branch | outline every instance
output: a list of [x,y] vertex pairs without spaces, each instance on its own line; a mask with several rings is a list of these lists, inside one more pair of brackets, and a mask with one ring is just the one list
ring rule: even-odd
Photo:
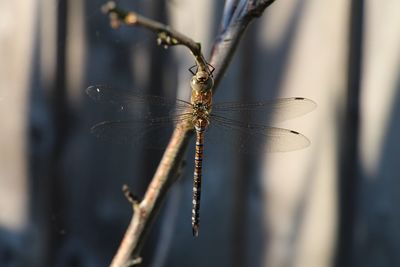
[[[238,3],[235,1],[227,1],[224,10],[224,14],[230,14],[231,16],[228,24],[222,24],[219,35],[212,49],[210,64],[215,67],[216,71],[214,73],[215,78],[214,81],[214,93],[219,84],[220,80],[223,76],[237,46],[245,30],[251,21],[255,18],[259,17],[266,8],[277,0],[262,0],[258,1],[250,0],[243,0]],[[226,23],[223,17],[222,21]],[[229,13],[225,11],[229,9]]]
[[131,11],[127,12],[117,7],[116,3],[114,1],[110,1],[101,8],[103,12],[109,15],[111,25],[113,28],[117,28],[124,24],[128,26],[140,26],[145,28],[156,33],[158,37],[157,40],[158,44],[166,47],[168,46],[183,45],[187,47],[191,52],[195,59],[196,63],[200,70],[206,71],[208,69],[206,60],[204,58],[201,51],[201,44],[192,40],[192,39],[172,29],[168,26],[161,23],[142,16],[136,13]]
[[[140,203],[133,201],[132,204],[134,212],[131,221],[118,250],[110,266],[113,267],[126,267],[141,263],[140,253],[150,227],[155,218],[168,190],[179,175],[184,154],[189,141],[193,134],[192,128],[188,122],[183,122],[178,124],[165,151],[160,163],[150,183],[143,199]],[[215,67],[214,77],[215,81],[213,91],[214,94],[217,87],[232,57],[234,51],[244,31],[252,19],[261,15],[265,9],[276,0],[261,0],[257,2],[250,0],[245,4],[237,5],[237,0],[226,2],[224,15],[230,18],[222,18],[223,26],[219,35],[214,45],[210,60],[210,64]],[[201,52],[201,48],[200,44],[180,33],[173,30],[167,26],[139,15],[133,12],[126,12],[121,9],[117,8],[114,2],[109,2],[103,7],[103,11],[110,15],[111,24],[114,28],[118,27],[122,24],[134,26],[141,26],[153,32],[157,33],[159,42],[163,45],[183,45],[189,48],[194,57],[199,68],[207,69],[207,64]],[[238,1],[244,4],[243,0]]]
[[175,130],[158,167],[148,187],[143,200],[139,203],[132,203],[134,212],[131,221],[118,250],[110,266],[113,267],[123,267],[132,266],[132,259],[141,262],[140,253],[151,224],[154,220],[163,201],[166,197],[167,191],[173,182],[179,176],[184,153],[190,139],[192,132],[188,126],[181,123]]

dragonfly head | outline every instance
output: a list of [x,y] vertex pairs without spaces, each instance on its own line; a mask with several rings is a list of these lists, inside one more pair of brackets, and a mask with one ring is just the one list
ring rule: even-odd
[[197,71],[195,75],[192,77],[191,82],[191,88],[194,90],[202,92],[206,91],[210,91],[212,88],[214,83],[213,79],[208,72],[204,71]]

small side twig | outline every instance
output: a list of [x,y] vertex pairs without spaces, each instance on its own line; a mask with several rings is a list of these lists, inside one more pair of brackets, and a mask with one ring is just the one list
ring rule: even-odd
[[140,201],[139,198],[132,193],[129,188],[125,183],[122,188],[122,190],[125,196],[128,201],[132,206],[137,205],[138,205]]
[[[192,127],[185,121],[178,124],[172,136],[159,165],[148,187],[143,199],[139,202],[133,198],[131,194],[127,192],[127,196],[133,205],[134,213],[120,246],[110,266],[115,267],[127,267],[141,262],[140,252],[150,227],[166,195],[167,191],[180,173],[184,153],[193,134]],[[276,0],[248,0],[246,4],[240,6],[240,10],[236,10],[238,7],[237,3],[245,0],[226,1],[225,10],[229,11],[223,13],[230,17],[223,20],[223,27],[214,45],[210,61],[211,65],[215,67],[213,93],[214,93],[232,57],[234,51],[244,31],[252,19],[261,15],[265,8]],[[207,63],[202,54],[200,44],[180,33],[163,24],[144,17],[132,12],[127,12],[117,7],[114,2],[109,2],[102,8],[105,13],[109,14],[112,27],[117,28],[122,24],[134,26],[141,26],[157,34],[159,43],[163,45],[182,45],[187,47],[195,58],[199,70],[207,70]]]

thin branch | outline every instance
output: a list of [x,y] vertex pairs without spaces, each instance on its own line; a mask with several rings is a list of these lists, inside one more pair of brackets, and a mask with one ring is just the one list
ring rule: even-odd
[[[113,267],[125,267],[132,266],[141,260],[140,253],[148,232],[152,223],[155,219],[162,202],[166,197],[166,193],[176,179],[180,174],[183,157],[189,141],[193,134],[192,127],[185,121],[177,125],[174,132],[158,167],[150,183],[143,199],[140,203],[132,202],[134,212],[130,223],[119,248],[110,266]],[[210,63],[216,70],[214,73],[215,85],[213,89],[214,93],[232,57],[234,51],[244,31],[252,19],[261,15],[265,9],[276,0],[254,2],[250,0],[243,8],[240,12],[236,12],[237,5],[234,9],[235,13],[228,12],[224,13],[231,18],[221,20],[230,22],[221,32],[213,47]],[[167,26],[139,15],[133,12],[126,12],[121,9],[117,8],[114,2],[110,2],[103,7],[103,11],[110,15],[111,22],[113,27],[119,27],[121,23],[128,25],[141,26],[152,31],[157,33],[159,39],[162,45],[183,45],[189,48],[194,56],[199,68],[207,69],[207,64],[201,52],[201,48],[200,44],[180,33],[173,30]],[[237,1],[232,1],[229,3],[237,3]],[[132,198],[128,195],[128,199]]]
[[118,250],[110,266],[117,267],[127,266],[126,263],[133,259],[140,258],[140,253],[149,229],[157,214],[162,202],[166,197],[167,190],[180,174],[180,168],[185,150],[190,139],[192,132],[188,126],[182,123],[174,132],[159,165],[153,178],[147,190],[143,199],[139,205],[133,205],[134,212],[131,221]]
[[157,41],[159,45],[168,46],[183,45],[187,47],[191,52],[195,59],[196,63],[200,70],[206,71],[208,69],[206,60],[204,58],[201,51],[201,44],[192,40],[192,39],[183,34],[172,29],[168,26],[161,23],[145,17],[131,11],[127,12],[119,8],[114,1],[110,1],[101,8],[103,12],[109,15],[110,19],[111,26],[114,28],[118,28],[123,24],[129,26],[140,26],[145,28],[156,33],[157,35]]

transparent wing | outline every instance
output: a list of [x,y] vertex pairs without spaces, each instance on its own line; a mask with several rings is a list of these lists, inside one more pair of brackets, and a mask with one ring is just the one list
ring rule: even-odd
[[[211,131],[218,132],[224,131],[227,133],[231,132],[233,134],[237,135],[233,142],[233,146],[239,150],[245,152],[257,151],[270,152],[285,152],[303,149],[310,145],[310,141],[302,134],[292,130],[285,129],[256,124],[246,123],[220,116],[212,115],[211,126],[210,124]],[[215,135],[222,135],[218,133]]]
[[183,100],[177,99],[170,99],[165,97],[149,95],[141,94],[134,91],[128,90],[117,89],[104,85],[92,85],[94,86],[89,86],[86,90],[87,95],[92,98],[95,102],[100,103],[107,103],[115,105],[118,105],[123,108],[136,108],[143,104],[154,106],[159,108],[168,109],[183,110],[191,107],[191,103]]
[[171,117],[162,117],[150,120],[120,120],[102,121],[91,127],[91,133],[101,139],[110,141],[117,144],[135,144],[139,142],[146,142],[150,143],[145,147],[162,148],[167,144],[163,141],[164,136],[169,134],[165,131],[171,130],[174,124],[179,122],[188,118],[186,114],[180,114],[182,115]]
[[[97,85],[86,88],[86,92],[95,102],[116,105],[118,109],[103,113],[111,118],[101,122],[92,127],[92,132],[100,138],[123,144],[141,142],[148,142],[150,147],[164,147],[163,129],[171,128],[173,124],[191,118],[192,105],[188,102],[177,99],[170,99],[158,96],[144,95],[130,91],[114,89],[103,85]],[[213,105],[213,110],[211,116],[211,129],[222,129],[222,136],[234,136],[236,131],[240,136],[240,140],[233,145],[240,145],[242,151],[248,151],[261,148],[266,151],[288,151],[306,148],[310,143],[306,137],[297,132],[263,125],[269,119],[265,116],[273,116],[275,121],[281,121],[303,115],[316,107],[315,103],[309,99],[294,97],[254,103],[221,103]],[[235,119],[238,115],[251,123],[245,123]]]
[[185,101],[177,99],[170,99],[158,96],[144,95],[130,91],[116,89],[101,85],[87,87],[86,92],[95,102],[109,105],[102,105],[101,118],[104,120],[96,124],[91,128],[91,132],[100,139],[107,140],[119,144],[143,144],[147,147],[156,148],[161,148],[165,147],[167,138],[169,135],[168,131],[171,130],[173,125],[179,122],[187,119],[190,115],[187,111],[191,108],[191,104]]
[[217,103],[213,105],[213,113],[226,117],[233,117],[241,114],[247,117],[249,121],[263,123],[270,120],[277,122],[279,122],[301,116],[311,111],[316,108],[316,103],[310,99],[299,97],[294,97],[290,98],[284,98],[268,101],[249,103],[226,102],[222,103]]

